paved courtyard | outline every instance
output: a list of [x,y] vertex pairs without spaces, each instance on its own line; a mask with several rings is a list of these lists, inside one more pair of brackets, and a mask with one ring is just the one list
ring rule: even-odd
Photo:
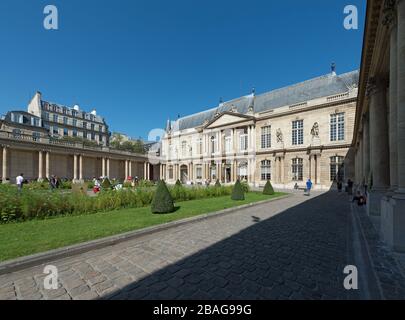
[[[351,206],[346,194],[331,192],[307,197],[300,193],[280,200],[209,219],[177,227],[101,249],[48,263],[57,267],[59,272],[59,289],[46,291],[43,287],[44,265],[0,276],[0,299],[364,299],[405,298],[405,279],[397,259],[377,239],[375,229],[362,210]],[[359,272],[359,291],[346,291],[343,285],[345,275],[343,271],[346,265],[357,265]]]

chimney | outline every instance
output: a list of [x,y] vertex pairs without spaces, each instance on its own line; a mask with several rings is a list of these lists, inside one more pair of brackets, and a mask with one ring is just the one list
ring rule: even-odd
[[332,62],[331,67],[331,71],[332,75],[336,75],[336,66],[335,62]]

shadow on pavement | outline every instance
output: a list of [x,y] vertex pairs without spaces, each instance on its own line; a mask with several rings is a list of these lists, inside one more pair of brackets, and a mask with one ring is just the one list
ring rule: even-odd
[[356,298],[355,294],[344,289],[343,283],[346,276],[343,272],[345,266],[353,264],[353,259],[351,242],[350,204],[345,193],[338,194],[335,190],[312,198],[265,221],[253,216],[255,224],[228,238],[162,269],[107,296],[102,299],[257,299],[341,299]]

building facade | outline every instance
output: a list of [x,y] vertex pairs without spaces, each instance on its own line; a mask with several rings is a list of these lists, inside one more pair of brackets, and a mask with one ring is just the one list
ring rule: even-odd
[[110,133],[108,126],[103,117],[99,116],[95,110],[88,112],[82,111],[78,105],[73,106],[72,108],[58,104],[53,103],[43,100],[40,92],[37,92],[31,100],[28,106],[28,113],[29,113],[41,119],[43,127],[48,131],[50,135],[56,138],[70,137],[73,138],[82,138],[95,143],[106,146],[109,144]]
[[338,180],[345,180],[353,176],[354,163],[351,148],[358,90],[358,71],[340,75],[336,74],[333,68],[331,73],[305,82],[259,95],[252,94],[227,102],[221,102],[218,107],[167,123],[166,134],[162,140],[161,154],[162,162],[161,166],[162,178],[172,183],[180,179],[183,183],[194,184],[214,183],[218,180],[223,183],[233,183],[238,179],[245,180],[252,186],[261,187],[270,179],[275,187],[284,188],[292,188],[297,184],[302,188],[309,177],[313,180],[316,189],[328,189]]
[[359,94],[355,125],[355,132],[353,144],[355,151],[355,180],[360,189],[365,191],[368,196],[367,212],[379,221],[380,233],[383,241],[395,250],[405,252],[405,0],[369,0],[367,6],[367,16],[360,75]]

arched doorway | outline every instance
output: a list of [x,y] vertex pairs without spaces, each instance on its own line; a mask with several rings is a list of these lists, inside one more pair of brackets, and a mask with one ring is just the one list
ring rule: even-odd
[[188,166],[186,165],[181,165],[180,170],[180,181],[184,184],[186,184],[189,179],[188,176]]

